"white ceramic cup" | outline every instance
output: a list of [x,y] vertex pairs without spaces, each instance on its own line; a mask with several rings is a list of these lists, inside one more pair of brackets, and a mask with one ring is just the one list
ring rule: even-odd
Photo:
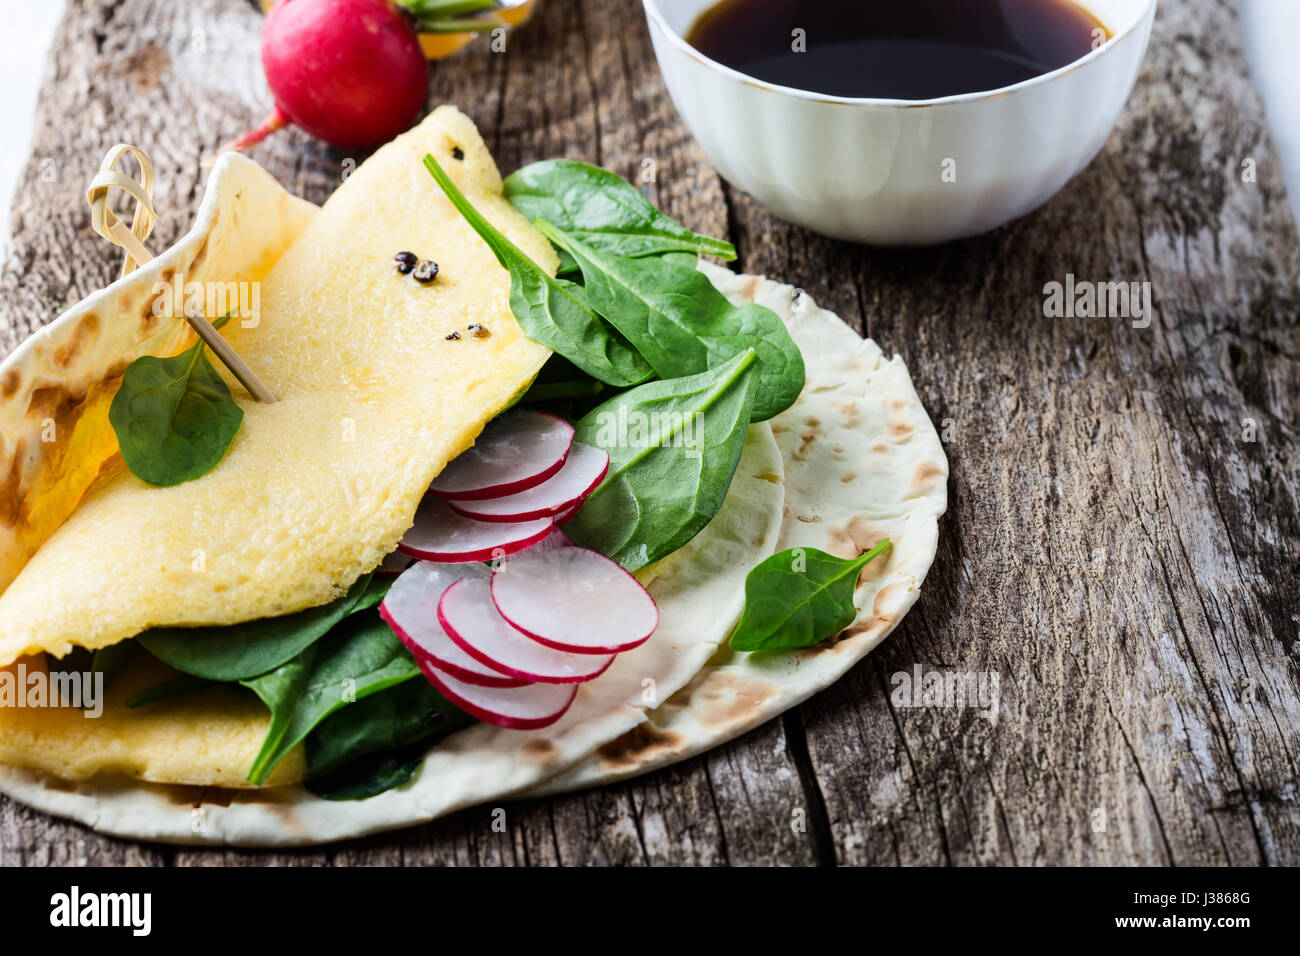
[[1113,36],[1103,45],[1065,67],[1004,88],[925,100],[899,100],[838,97],[764,83],[704,56],[682,39],[699,15],[717,0],[643,0],[655,52],[673,103],[719,173],[771,209],[778,216],[828,236],[880,245],[932,244],[983,233],[1031,211],[1049,199],[1097,155],[1113,127],[1134,84],[1149,40],[1157,0],[1074,0],[1106,26]]

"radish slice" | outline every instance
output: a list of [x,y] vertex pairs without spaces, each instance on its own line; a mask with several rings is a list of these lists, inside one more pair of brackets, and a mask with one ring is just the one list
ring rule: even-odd
[[595,447],[575,443],[562,467],[556,474],[540,484],[524,491],[509,495],[480,500],[449,502],[452,509],[462,515],[487,522],[514,522],[554,516],[566,512],[580,504],[600,483],[609,468],[609,453]]
[[483,522],[462,516],[451,510],[446,502],[434,496],[426,496],[417,511],[414,523],[397,547],[404,553],[427,561],[450,563],[486,561],[522,550],[546,537],[553,528],[553,518],[544,518],[526,522],[498,523]]
[[551,542],[511,557],[502,562],[491,578],[491,595],[499,613],[516,628],[546,646],[571,653],[592,654],[618,653],[645,642],[658,624],[658,608],[640,583],[617,563],[597,552],[571,545],[558,531]]
[[501,727],[524,730],[540,728],[555,722],[567,711],[577,692],[577,684],[551,684],[535,683],[513,688],[498,688],[478,686],[464,682],[434,666],[421,663],[421,670],[430,683],[454,705],[482,721]]
[[574,433],[574,426],[558,416],[536,411],[515,411],[491,421],[480,435],[476,444],[447,465],[430,486],[432,493],[448,499],[475,500],[513,494],[538,485],[559,471],[568,456]]
[[547,647],[518,631],[502,618],[493,604],[489,582],[486,576],[459,580],[444,592],[437,608],[438,619],[447,635],[467,654],[478,662],[509,676],[542,683],[576,683],[588,681],[604,672],[613,661],[615,655],[570,654]]
[[445,633],[438,620],[437,608],[441,595],[464,575],[478,578],[486,588],[488,572],[484,566],[473,564],[458,568],[420,562],[399,577],[380,604],[379,613],[417,662],[435,665],[462,681],[489,687],[520,687],[528,681],[504,675],[499,671],[485,666],[467,653]]

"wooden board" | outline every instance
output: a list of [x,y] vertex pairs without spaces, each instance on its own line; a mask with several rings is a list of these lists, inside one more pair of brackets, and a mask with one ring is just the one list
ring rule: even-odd
[[[1300,857],[1296,783],[1300,761],[1300,534],[1296,410],[1300,405],[1300,247],[1260,105],[1246,75],[1234,5],[1224,0],[1164,2],[1144,69],[1123,120],[1096,162],[1042,209],[991,235],[927,251],[880,251],[836,243],[784,224],[715,174],[668,102],[636,0],[541,0],[538,16],[497,54],[483,41],[432,69],[430,103],[456,102],[478,122],[504,171],[552,155],[593,160],[645,185],[654,202],[691,227],[733,239],[743,268],[798,284],[905,360],[945,441],[953,471],[937,561],[914,610],[881,648],[832,689],[736,742],[646,778],[564,798],[507,803],[504,830],[493,829],[492,807],[475,808],[431,825],[311,852],[198,852],[122,842],[0,800],[0,861],[11,864],[588,864],[1298,864]],[[202,157],[259,118],[268,104],[256,61],[260,15],[244,0],[72,0],[51,53],[30,162],[14,205],[12,250],[0,286],[0,340],[5,348],[114,276],[117,263],[91,231],[81,191],[107,146],[120,139],[147,147],[159,171],[157,249],[186,228],[202,192]],[[1068,274],[1095,280],[1150,281],[1157,315],[1147,330],[1120,320],[1044,318],[1043,286]],[[992,720],[970,709],[906,708],[891,703],[892,676],[915,668],[999,675],[1002,702]],[[252,153],[293,191],[321,202],[356,160],[290,131]]]

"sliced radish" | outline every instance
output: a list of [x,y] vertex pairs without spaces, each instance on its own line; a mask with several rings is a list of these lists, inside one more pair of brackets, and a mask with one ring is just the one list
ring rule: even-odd
[[592,446],[575,443],[561,469],[539,485],[514,494],[480,500],[450,501],[450,507],[461,515],[489,522],[508,522],[532,520],[559,515],[577,506],[598,486],[608,470],[609,454]]
[[501,617],[493,604],[489,582],[484,576],[459,580],[445,591],[438,605],[438,618],[446,634],[466,653],[478,662],[509,676],[542,683],[576,683],[588,681],[603,673],[613,661],[615,655],[571,654],[548,647],[517,630]]
[[380,604],[379,613],[417,662],[434,664],[462,681],[489,687],[520,687],[528,681],[504,675],[500,671],[486,666],[468,654],[445,633],[438,620],[437,607],[442,594],[465,575],[476,577],[486,588],[488,572],[484,566],[472,564],[454,568],[444,565],[420,562],[398,577]]
[[482,522],[457,514],[440,498],[430,495],[425,497],[416,514],[414,523],[397,547],[406,554],[431,562],[452,563],[483,561],[518,552],[545,538],[553,528],[553,519],[549,517],[525,522]]
[[513,688],[498,688],[479,686],[462,681],[435,666],[421,663],[421,670],[430,683],[454,705],[481,720],[499,727],[524,730],[540,728],[555,722],[567,711],[577,692],[577,684],[551,684],[535,683]]
[[513,411],[490,422],[480,435],[476,443],[447,465],[430,486],[432,493],[448,499],[475,500],[514,494],[542,483],[561,469],[569,453],[574,433],[574,426],[560,417],[539,411]]
[[491,578],[491,595],[498,611],[511,625],[544,645],[567,652],[585,654],[608,654],[623,651],[645,642],[658,624],[658,610],[652,598],[635,578],[614,561],[594,551],[573,545],[558,531],[546,544],[513,556],[502,562]]

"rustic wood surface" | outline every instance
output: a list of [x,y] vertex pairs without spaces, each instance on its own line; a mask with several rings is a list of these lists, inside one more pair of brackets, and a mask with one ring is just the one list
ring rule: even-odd
[[[886,643],[837,685],[737,742],[645,778],[572,796],[509,804],[507,832],[492,830],[488,808],[475,808],[427,826],[307,852],[204,852],[118,841],[0,800],[0,859],[5,863],[168,864],[1294,864],[1300,862],[1300,600],[1296,407],[1300,396],[1300,246],[1258,99],[1248,82],[1232,0],[1164,0],[1138,88],[1101,157],[1043,209],[986,237],[925,251],[877,251],[830,241],[785,224],[717,177],[668,102],[636,0],[542,0],[537,17],[496,54],[483,41],[431,70],[430,103],[456,102],[479,123],[503,170],[555,155],[595,161],[633,179],[653,163],[652,200],[690,226],[734,240],[741,269],[796,283],[907,361],[924,403],[943,432],[953,471],[937,560],[916,607]],[[187,228],[205,181],[200,159],[261,116],[268,103],[256,56],[260,16],[248,0],[72,0],[49,59],[31,159],[14,205],[12,251],[0,283],[0,334],[4,350],[115,275],[116,263],[90,229],[82,190],[105,148],[120,139],[147,147],[158,169],[159,247]],[[1043,318],[1043,286],[1066,277],[1151,282],[1157,317],[1146,330],[1120,320]],[[1002,694],[994,720],[968,710],[892,706],[890,675],[922,667],[999,674]],[[252,153],[295,193],[322,202],[352,159],[290,131]]]

